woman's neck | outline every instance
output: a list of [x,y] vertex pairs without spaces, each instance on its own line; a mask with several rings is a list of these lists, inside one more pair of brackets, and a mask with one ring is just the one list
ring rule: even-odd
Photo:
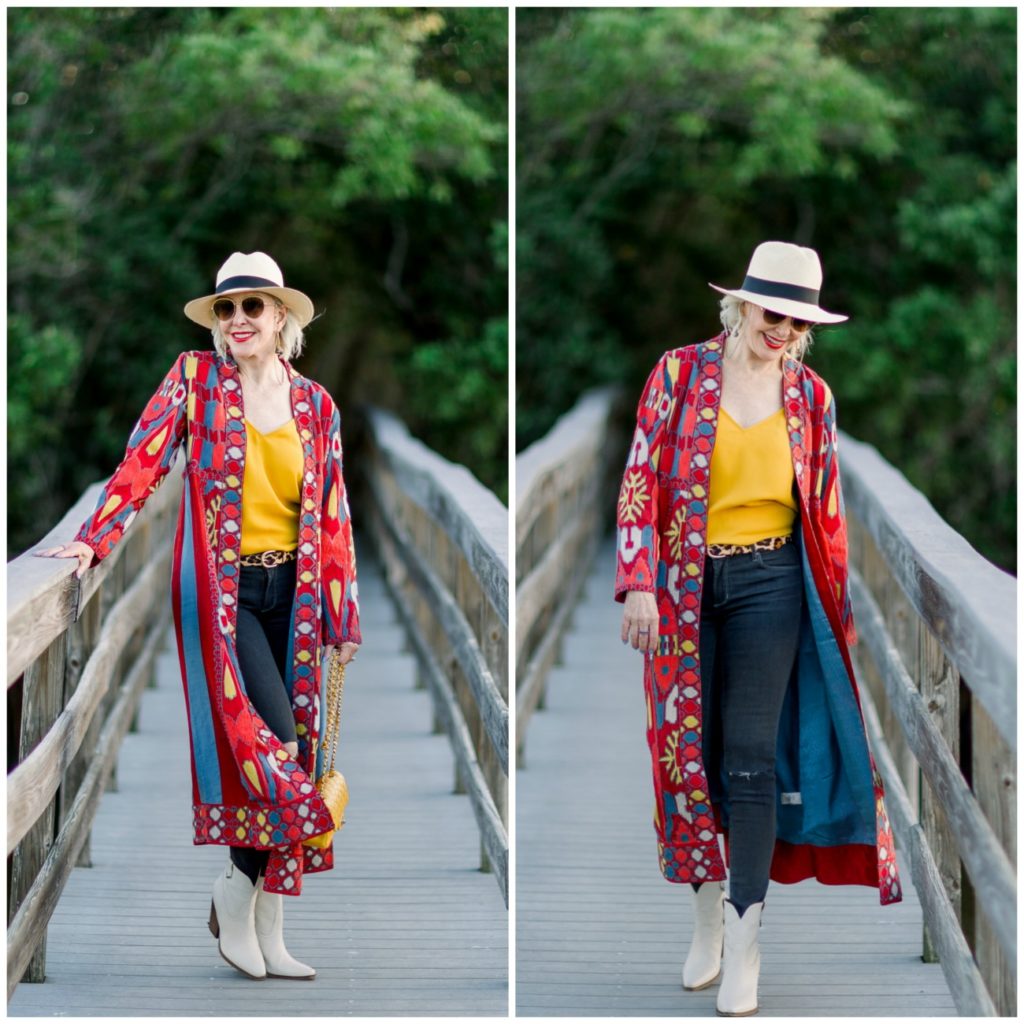
[[240,374],[245,384],[260,390],[268,389],[281,384],[287,379],[287,374],[276,354],[271,354],[263,357],[253,356],[236,359]]
[[727,336],[723,358],[729,367],[748,379],[761,378],[777,379],[781,375],[785,356],[785,352],[777,359],[771,360],[761,359],[753,353],[745,338]]

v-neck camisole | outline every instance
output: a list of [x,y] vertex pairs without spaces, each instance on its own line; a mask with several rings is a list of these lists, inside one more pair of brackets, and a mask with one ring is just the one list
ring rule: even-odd
[[784,413],[782,409],[747,428],[742,427],[722,408],[720,412],[711,463],[707,542],[715,544],[750,544],[766,538],[791,535],[798,509],[793,491],[794,475]]
[[242,518],[241,551],[243,555],[272,550],[283,551],[295,550],[298,542],[298,525],[303,467],[303,451],[294,420],[290,420],[268,433],[262,433],[245,419],[246,439],[247,443],[241,504]]

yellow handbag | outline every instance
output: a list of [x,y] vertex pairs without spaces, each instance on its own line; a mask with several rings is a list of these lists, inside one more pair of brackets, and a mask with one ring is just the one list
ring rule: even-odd
[[329,846],[335,833],[344,825],[344,814],[349,798],[348,785],[342,773],[333,768],[337,748],[344,681],[345,667],[339,660],[336,651],[331,655],[326,697],[327,705],[327,721],[324,735],[327,743],[327,752],[324,759],[322,773],[316,782],[318,792],[331,813],[335,829],[304,841],[305,846],[321,849]]

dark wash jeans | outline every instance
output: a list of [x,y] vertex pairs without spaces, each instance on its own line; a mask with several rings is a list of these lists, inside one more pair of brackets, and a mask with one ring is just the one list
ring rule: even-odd
[[712,799],[725,806],[729,832],[730,900],[740,909],[763,900],[767,891],[776,827],[776,751],[781,709],[798,650],[803,594],[802,565],[798,538],[779,549],[706,559],[701,611],[700,646],[702,689],[703,752]]
[[[285,682],[288,672],[288,652],[293,626],[293,606],[296,582],[296,561],[270,568],[243,566],[240,570],[236,634],[238,659],[247,696],[267,725],[283,743],[297,741],[290,694]],[[269,851],[231,846],[230,860],[245,873],[254,884],[266,865]]]

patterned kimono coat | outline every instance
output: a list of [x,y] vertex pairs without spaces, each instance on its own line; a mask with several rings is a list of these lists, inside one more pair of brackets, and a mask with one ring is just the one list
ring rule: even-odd
[[[699,637],[712,455],[720,406],[724,333],[714,340],[665,352],[651,374],[638,407],[637,426],[619,496],[616,600],[635,590],[655,593],[660,618],[658,651],[645,658],[644,679],[656,801],[654,819],[664,877],[677,882],[725,879],[717,833],[728,825],[728,798],[721,779],[721,751],[702,743],[702,682]],[[781,717],[777,761],[777,831],[770,878],[788,884],[811,876],[826,884],[863,884],[878,888],[883,905],[902,899],[891,832],[884,806],[882,784],[868,749],[849,647],[856,640],[847,585],[847,537],[836,453],[835,403],[825,382],[806,366],[786,359],[781,386],[800,512],[794,538],[801,548],[805,594],[799,649]]]
[[185,445],[184,487],[173,546],[172,604],[190,734],[195,844],[217,844],[270,849],[263,889],[298,896],[303,873],[333,868],[333,850],[304,847],[302,841],[332,829],[331,815],[313,785],[324,757],[319,742],[322,720],[321,664],[325,645],[360,641],[352,529],[343,478],[339,412],[325,390],[282,361],[290,380],[291,407],[304,453],[293,620],[288,684],[296,725],[299,755],[293,760],[248,700],[235,646],[241,536],[241,499],[246,453],[243,399],[237,364],[208,350],[182,353],[146,407],[130,436],[125,457],[102,491],[95,510],[75,537],[93,548],[99,560],[109,554],[173,464],[179,445]]

